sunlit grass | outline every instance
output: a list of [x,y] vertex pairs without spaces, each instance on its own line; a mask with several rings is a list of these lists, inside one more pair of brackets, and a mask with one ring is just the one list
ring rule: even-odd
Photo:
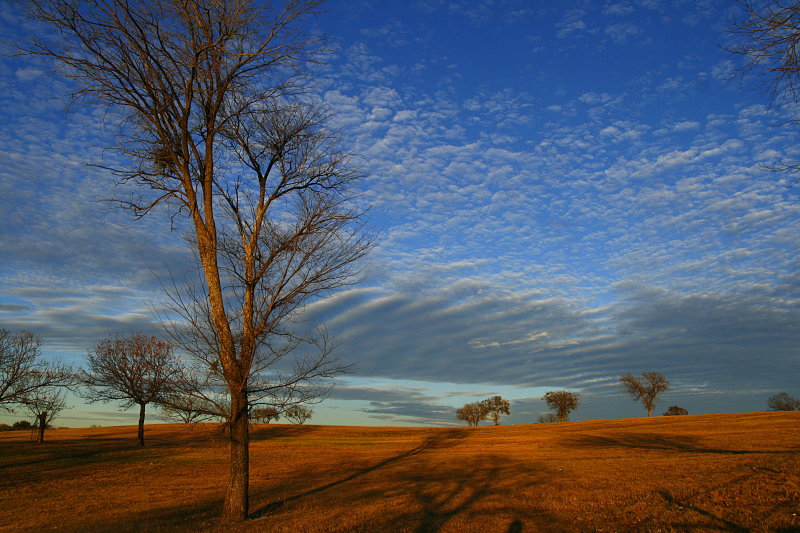
[[[251,521],[225,530],[244,531],[406,531],[479,532],[592,531],[794,531],[800,526],[800,413],[751,413],[472,428],[365,428],[361,427],[254,425],[251,450]],[[144,449],[135,445],[136,427],[53,430],[42,445],[30,441],[26,432],[0,433],[0,531],[216,531],[227,475],[227,451],[214,426],[148,425]]]

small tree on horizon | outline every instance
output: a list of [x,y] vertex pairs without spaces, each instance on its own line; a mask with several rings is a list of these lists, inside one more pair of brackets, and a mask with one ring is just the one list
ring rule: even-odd
[[466,404],[456,412],[456,418],[467,422],[469,427],[477,427],[480,421],[487,419],[489,414],[486,405],[482,402],[474,402]]
[[641,380],[631,374],[627,374],[620,377],[620,382],[624,391],[636,401],[641,401],[644,406],[647,410],[647,417],[652,416],[652,411],[655,405],[658,395],[669,389],[669,382],[663,375],[657,372],[645,372],[641,374]]
[[687,410],[683,408],[676,405],[677,406],[670,406],[663,414],[663,416],[676,416],[687,415],[689,414]]
[[66,402],[65,393],[61,390],[54,388],[43,388],[36,391],[27,397],[24,403],[25,407],[34,415],[36,421],[34,426],[37,430],[37,442],[43,443],[45,431],[58,414],[67,407]]
[[560,422],[560,421],[557,415],[553,413],[549,413],[545,415],[543,415],[538,417],[538,423],[556,423]]
[[213,406],[208,405],[208,402],[203,399],[188,395],[184,395],[180,394],[176,391],[169,391],[167,395],[159,401],[159,406],[161,413],[160,418],[166,420],[175,420],[192,426],[197,423],[207,421],[217,417],[213,412]]
[[82,380],[87,389],[83,396],[90,402],[121,402],[121,409],[126,410],[135,405],[139,405],[138,438],[139,445],[144,446],[144,426],[146,406],[151,403],[159,403],[169,394],[171,384],[180,372],[180,367],[170,344],[153,337],[148,337],[142,334],[135,334],[128,337],[110,337],[101,340],[93,352],[87,354],[88,370],[83,372]]
[[580,402],[580,397],[578,393],[563,390],[561,391],[551,391],[546,393],[542,398],[547,404],[549,408],[553,409],[559,422],[564,422],[568,420],[569,413],[577,408]]
[[250,416],[251,420],[258,422],[269,424],[271,420],[278,420],[280,417],[280,412],[277,408],[268,406],[264,407],[253,409]]
[[485,406],[487,412],[487,416],[492,419],[495,425],[499,425],[499,419],[502,414],[510,415],[510,402],[497,395],[480,402]]
[[314,411],[310,408],[305,406],[299,405],[295,405],[288,408],[284,412],[284,416],[289,420],[296,424],[301,425],[305,423],[312,415]]
[[785,392],[782,392],[774,396],[773,396],[768,399],[768,406],[770,410],[777,411],[800,411],[800,399],[797,399]]

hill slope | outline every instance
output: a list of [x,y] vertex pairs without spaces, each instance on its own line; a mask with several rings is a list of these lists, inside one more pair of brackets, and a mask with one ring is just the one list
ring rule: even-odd
[[[229,530],[242,531],[445,531],[515,532],[562,531],[799,531],[800,519],[800,413],[751,413],[470,428],[399,428],[263,425],[253,427],[251,453],[251,509],[256,518]],[[42,446],[29,441],[26,432],[0,433],[0,530],[121,531],[214,531],[226,481],[227,451],[214,426],[155,425],[146,427],[146,448],[135,445],[135,427],[54,430]]]

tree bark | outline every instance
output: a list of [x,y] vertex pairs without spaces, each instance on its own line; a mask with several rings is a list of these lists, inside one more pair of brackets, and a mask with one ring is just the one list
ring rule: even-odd
[[230,476],[224,503],[222,518],[223,522],[240,522],[247,519],[249,502],[248,496],[249,482],[249,440],[248,401],[246,392],[239,391],[231,396],[230,445]]
[[146,404],[142,403],[140,406],[140,410],[138,428],[138,441],[140,446],[144,446],[144,430],[145,412],[145,408]]
[[43,444],[44,438],[44,434],[46,426],[47,412],[45,411],[39,415],[38,442]]

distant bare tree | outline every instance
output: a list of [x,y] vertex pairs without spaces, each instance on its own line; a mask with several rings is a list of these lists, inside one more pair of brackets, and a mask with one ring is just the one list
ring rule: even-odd
[[40,388],[28,395],[24,402],[25,407],[33,414],[36,420],[37,440],[40,443],[44,442],[44,437],[45,431],[57,415],[67,407],[66,402],[65,393],[63,389],[55,388]]
[[192,379],[201,386],[190,393],[227,397],[226,419],[230,430],[230,471],[222,513],[223,522],[245,521],[249,514],[249,399],[269,387],[273,393],[283,386],[302,396],[304,379],[326,379],[336,374],[336,366],[326,359],[330,350],[300,360],[296,367],[285,360],[297,346],[309,346],[309,336],[296,330],[303,306],[357,280],[357,263],[372,247],[372,238],[363,231],[363,213],[355,183],[362,176],[350,154],[340,146],[339,134],[327,127],[329,114],[306,95],[311,85],[306,65],[317,60],[326,47],[318,33],[304,30],[302,21],[319,7],[318,0],[289,0],[279,4],[250,0],[26,0],[29,16],[54,28],[59,38],[35,40],[25,51],[60,61],[62,72],[77,84],[76,95],[123,114],[119,134],[121,162],[110,170],[121,180],[139,191],[120,202],[141,218],[160,205],[187,234],[198,261],[199,282],[189,295],[172,293],[176,309],[192,331],[180,333],[180,347],[191,355],[214,364],[226,391],[201,387],[208,364]]
[[688,415],[688,411],[682,407],[676,406],[670,406],[663,414],[663,416],[673,416]]
[[647,417],[652,416],[652,409],[654,408],[658,395],[669,389],[669,382],[663,375],[657,372],[645,372],[641,374],[641,380],[631,374],[627,374],[620,377],[620,382],[624,391],[636,401],[641,401],[647,410]]
[[274,407],[268,407],[270,406],[254,409],[253,409],[250,416],[251,420],[258,422],[265,423],[269,424],[271,420],[278,420],[280,416],[280,411]]
[[288,419],[294,423],[301,425],[311,417],[313,413],[312,409],[305,406],[299,405],[295,405],[290,407],[284,411],[284,416]]
[[553,413],[548,413],[548,414],[541,416],[538,417],[538,423],[556,423],[561,422],[561,421],[557,415]]
[[495,396],[482,401],[487,411],[487,416],[493,420],[495,425],[499,425],[499,419],[502,414],[510,415],[510,402],[504,399],[500,396]]
[[559,422],[567,421],[569,413],[578,407],[580,398],[578,393],[563,390],[561,391],[551,391],[546,393],[542,399],[547,403],[548,407],[556,411],[555,414]]
[[[752,73],[763,78],[763,85],[768,92],[771,105],[793,107],[800,101],[800,8],[798,0],[738,0],[744,15],[732,21],[727,32],[733,42],[725,47],[730,53],[740,56],[744,61],[744,65],[738,70],[741,76]],[[768,169],[779,171],[800,171],[800,162],[794,161],[784,162],[780,161]],[[791,118],[788,122],[796,125],[800,118]]]
[[110,337],[101,340],[93,352],[86,355],[88,371],[84,371],[82,377],[83,383],[87,388],[84,397],[91,402],[120,402],[123,410],[139,404],[138,442],[144,447],[144,426],[146,406],[151,403],[159,403],[169,395],[172,384],[180,372],[180,365],[171,345],[167,342],[140,334],[135,334],[128,337]]
[[481,402],[474,402],[472,403],[466,404],[456,412],[456,418],[467,422],[469,427],[478,426],[481,421],[486,420],[489,415],[488,409],[485,403]]
[[13,413],[13,405],[23,405],[40,390],[72,385],[75,381],[75,376],[69,367],[56,363],[47,363],[41,360],[41,338],[31,332],[23,331],[16,333],[11,333],[4,329],[0,329],[0,409]]
[[800,400],[793,397],[785,392],[783,392],[768,398],[768,406],[770,410],[777,411],[800,411]]
[[206,401],[190,395],[181,395],[174,391],[169,391],[159,402],[161,417],[166,420],[176,420],[192,426],[197,423],[206,421],[215,418],[212,407]]

